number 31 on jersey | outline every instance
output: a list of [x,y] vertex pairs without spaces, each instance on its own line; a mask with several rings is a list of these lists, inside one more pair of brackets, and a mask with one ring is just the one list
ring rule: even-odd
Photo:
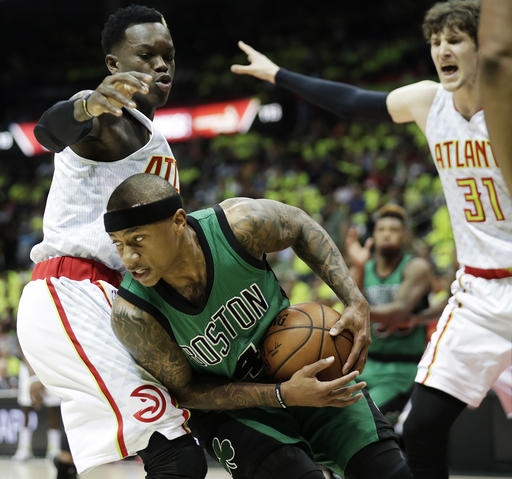
[[481,200],[482,191],[485,191],[488,197],[494,215],[497,221],[503,221],[505,218],[500,206],[494,181],[491,177],[484,178],[481,178],[482,188],[479,188],[479,183],[477,179],[473,178],[460,178],[456,180],[458,186],[465,189],[464,196],[467,202],[472,203],[472,208],[464,208],[466,219],[469,222],[482,222],[486,221],[486,212]]

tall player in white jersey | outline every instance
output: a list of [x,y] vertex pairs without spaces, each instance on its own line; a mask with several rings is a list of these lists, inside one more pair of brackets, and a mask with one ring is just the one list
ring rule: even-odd
[[[205,457],[187,428],[188,411],[178,408],[174,399],[154,377],[138,366],[116,338],[110,326],[111,304],[121,278],[122,264],[103,226],[103,215],[109,195],[118,184],[135,173],[145,172],[160,175],[180,190],[175,160],[166,140],[154,127],[152,120],[156,107],[166,104],[174,74],[174,46],[167,26],[160,12],[147,7],[133,5],[117,11],[108,18],[102,33],[102,45],[109,74],[95,90],[80,92],[67,101],[59,102],[44,113],[35,130],[36,137],[45,146],[55,152],[55,170],[44,216],[44,239],[31,251],[31,258],[36,264],[31,282],[24,289],[19,307],[18,336],[24,353],[37,375],[46,387],[61,398],[62,416],[72,455],[79,474],[101,464],[118,460],[137,453],[143,459],[148,478],[203,478],[206,473]],[[74,472],[62,467],[58,477],[73,477]]]
[[249,65],[232,65],[232,72],[240,74],[249,74],[287,88],[311,102],[338,115],[355,119],[392,120],[397,123],[416,122],[426,136],[442,182],[451,218],[460,268],[451,289],[452,295],[419,365],[412,400],[412,410],[405,425],[405,438],[408,461],[415,478],[443,479],[448,477],[447,445],[450,427],[466,405],[478,406],[492,385],[512,361],[512,201],[504,181],[498,160],[491,151],[483,112],[481,108],[477,72],[477,33],[480,3],[476,0],[450,0],[435,4],[426,14],[423,27],[440,82],[424,81],[399,88],[389,93],[368,91],[350,85],[303,76],[280,68],[265,56],[242,42],[238,45],[248,55]]

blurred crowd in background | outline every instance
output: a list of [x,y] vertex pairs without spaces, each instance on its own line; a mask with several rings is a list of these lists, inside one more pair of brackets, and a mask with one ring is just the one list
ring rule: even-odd
[[[371,8],[332,12],[328,6],[316,6],[313,13],[305,6],[276,2],[206,2],[194,10],[192,2],[147,2],[165,14],[177,48],[175,81],[168,106],[191,105],[253,96],[265,103],[279,103],[284,115],[278,122],[264,123],[256,119],[248,133],[171,144],[179,166],[182,193],[187,210],[195,210],[234,196],[275,199],[303,208],[325,227],[343,253],[347,228],[356,224],[362,242],[371,234],[376,209],[389,201],[404,206],[408,213],[412,252],[430,259],[437,274],[432,297],[446,294],[455,266],[453,239],[441,187],[425,141],[418,128],[387,123],[356,123],[338,119],[269,84],[229,73],[229,64],[245,62],[235,44],[240,38],[262,50],[280,65],[296,71],[386,91],[416,79],[435,78],[420,30],[423,12],[433,2],[400,0]],[[98,36],[107,13],[127,2],[86,2],[78,19],[70,2],[3,2],[1,7],[11,16],[0,15],[4,34],[9,34],[28,3],[32,8],[31,15],[42,15],[32,31],[15,42],[0,80],[5,94],[0,115],[0,129],[6,130],[10,122],[35,121],[46,108],[84,88],[94,88],[106,74]],[[51,153],[27,158],[16,147],[0,153],[0,389],[16,388],[19,357],[15,331],[17,305],[21,291],[31,274],[30,248],[42,238],[42,217],[53,170]],[[337,300],[289,250],[269,258],[293,303],[314,300],[334,305]]]

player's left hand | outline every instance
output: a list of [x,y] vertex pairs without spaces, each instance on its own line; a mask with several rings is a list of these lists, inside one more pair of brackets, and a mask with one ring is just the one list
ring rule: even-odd
[[355,302],[345,308],[340,318],[330,330],[330,335],[335,336],[345,329],[351,331],[354,337],[354,342],[350,353],[343,367],[342,371],[344,376],[353,370],[363,371],[366,361],[369,347],[371,343],[370,318],[370,309],[368,304],[365,299]]
[[30,386],[30,394],[32,405],[35,409],[39,409],[43,404],[43,397],[45,393],[45,388],[43,384],[39,380],[35,380]]

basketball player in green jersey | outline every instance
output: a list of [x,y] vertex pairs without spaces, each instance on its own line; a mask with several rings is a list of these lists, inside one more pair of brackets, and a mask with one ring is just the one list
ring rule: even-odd
[[366,393],[359,392],[366,384],[351,381],[359,374],[356,370],[333,381],[319,382],[315,375],[331,361],[322,360],[299,370],[286,383],[272,384],[263,374],[258,349],[262,337],[277,313],[288,306],[289,302],[265,260],[265,253],[291,247],[332,288],[347,308],[331,334],[346,328],[354,333],[356,349],[349,367],[363,368],[369,326],[368,305],[353,280],[335,243],[320,226],[301,210],[275,201],[233,198],[207,209],[185,214],[178,194],[162,178],[144,174],[131,176],[115,189],[108,202],[104,225],[128,270],[113,307],[112,324],[118,338],[140,364],[167,386],[183,407],[209,411],[202,414],[195,410],[190,423],[194,434],[234,478],[324,478],[315,462],[328,466],[349,478],[409,478],[410,474],[396,442],[392,429]]
[[[427,307],[432,274],[432,269],[427,260],[406,253],[407,233],[405,224],[406,214],[405,209],[389,203],[380,209],[374,227],[372,241],[367,241],[364,246],[360,245],[355,228],[350,230],[346,240],[346,249],[352,264],[352,269],[354,278],[371,305],[370,316],[372,323],[372,343],[369,349],[368,360],[364,372],[361,376],[367,384],[371,396],[383,414],[388,415],[400,412],[405,405],[412,389],[417,370],[417,365],[426,347],[426,325],[414,325],[408,320],[411,314]],[[369,251],[373,242],[375,250],[373,257]]]

